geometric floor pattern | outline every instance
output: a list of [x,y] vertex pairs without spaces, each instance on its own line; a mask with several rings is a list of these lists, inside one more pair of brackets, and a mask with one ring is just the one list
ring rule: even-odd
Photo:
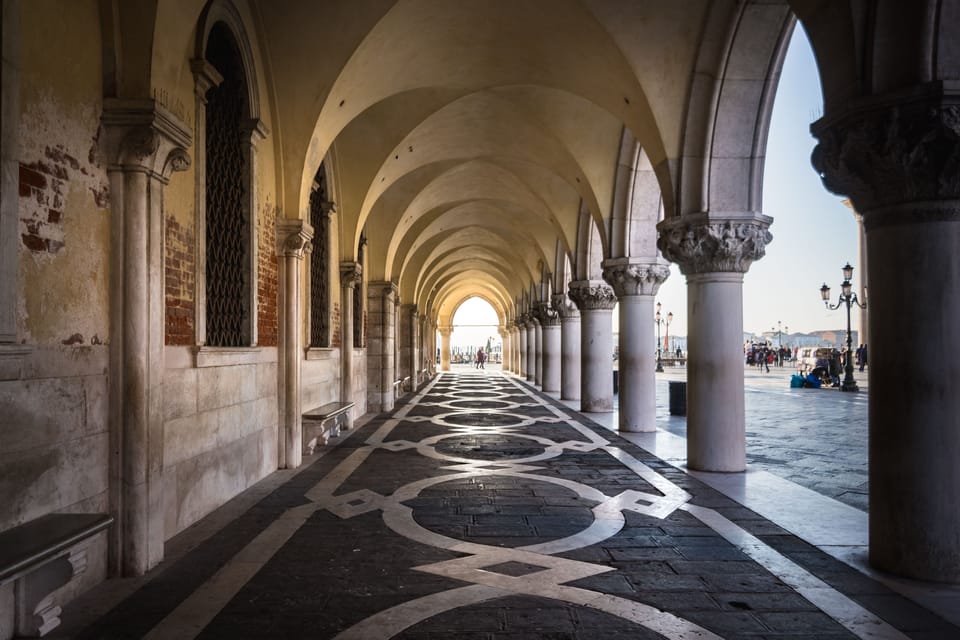
[[508,375],[479,371],[442,374],[391,412],[371,420],[287,482],[79,634],[79,638],[217,638],[458,639],[527,638],[781,638],[960,638],[959,630],[676,469]]

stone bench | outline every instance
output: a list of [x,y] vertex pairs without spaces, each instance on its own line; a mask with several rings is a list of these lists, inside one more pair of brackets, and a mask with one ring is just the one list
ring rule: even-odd
[[14,636],[36,637],[44,636],[59,625],[61,608],[52,597],[53,592],[84,572],[87,566],[87,547],[94,536],[108,527],[114,520],[112,516],[105,514],[49,514],[0,533],[0,586],[13,582],[13,602],[15,614]]
[[402,394],[403,390],[404,379],[396,379],[393,384],[394,399],[398,399]]
[[302,443],[304,455],[311,455],[317,445],[326,445],[331,437],[338,437],[348,412],[354,407],[354,402],[331,402],[302,414]]

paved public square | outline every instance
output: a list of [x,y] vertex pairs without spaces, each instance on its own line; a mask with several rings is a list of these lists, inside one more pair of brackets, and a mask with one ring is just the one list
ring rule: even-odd
[[[790,377],[797,370],[790,365],[770,368],[769,372],[753,367],[745,367],[745,400],[748,465],[765,470],[863,511],[868,511],[867,444],[867,371],[854,373],[861,391],[857,393],[840,392],[837,388],[808,389],[789,388]],[[657,374],[657,427],[686,437],[686,419],[669,415],[668,381],[686,381],[686,368],[666,366],[663,374]]]
[[[844,638],[959,638],[960,628],[843,562],[837,556],[714,488],[711,483],[639,445],[511,375],[463,368],[440,376],[389,413],[367,420],[291,472],[279,472],[169,542],[166,561],[144,579],[112,582],[70,605],[61,638],[404,638],[408,640],[523,638],[762,638],[830,640]],[[774,416],[792,403],[847,401],[855,412],[863,400],[824,390],[805,397],[779,392],[772,378],[754,381],[748,372],[748,411],[770,407]],[[790,434],[820,434],[798,422],[781,428],[772,420],[751,427],[754,444],[763,429],[777,429],[765,465],[789,447]],[[812,467],[817,456],[826,469],[831,457],[813,445],[803,445],[806,455],[790,458],[790,474]],[[651,443],[669,450],[681,437],[662,430]],[[681,418],[662,418],[669,430],[682,430]],[[767,478],[765,471],[723,476]],[[681,374],[676,370],[659,378],[658,386]],[[796,503],[800,518],[817,519]]]

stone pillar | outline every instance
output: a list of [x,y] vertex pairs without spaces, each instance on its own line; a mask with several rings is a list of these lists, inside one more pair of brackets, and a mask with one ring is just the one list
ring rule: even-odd
[[552,301],[553,307],[558,311],[561,321],[561,343],[560,347],[561,359],[560,386],[561,400],[576,400],[580,398],[581,376],[581,360],[580,356],[581,326],[580,314],[575,305],[565,293],[553,294]]
[[440,349],[441,361],[441,371],[450,371],[451,348],[450,344],[450,340],[453,329],[451,326],[441,326],[439,330],[441,337],[441,345]]
[[744,385],[742,347],[743,340],[742,289],[743,275],[753,261],[762,257],[772,237],[768,230],[771,219],[765,216],[724,219],[711,218],[705,214],[692,214],[666,220],[657,225],[661,235],[657,243],[664,257],[679,264],[682,273],[687,276],[688,296],[687,427],[687,455],[690,468],[705,471],[736,472],[745,470]]
[[186,170],[191,163],[185,150],[192,144],[190,129],[170,112],[150,100],[126,100],[105,98],[102,119],[104,135],[102,140],[110,183],[111,211],[111,319],[110,370],[110,446],[109,492],[110,508],[116,520],[109,540],[111,573],[140,576],[162,560],[164,551],[163,450],[164,446],[163,387],[165,326],[163,253],[164,233],[163,192],[173,172]]
[[410,387],[410,392],[416,392],[419,387],[419,378],[421,355],[421,351],[419,325],[420,324],[418,311],[415,305],[411,305],[407,312],[408,323],[411,336],[411,349],[409,366],[411,370],[410,375],[411,380]]
[[542,325],[539,319],[539,310],[535,314],[536,319],[534,331],[535,345],[534,353],[535,357],[535,365],[534,378],[535,384],[542,387],[543,355],[543,346]]
[[528,314],[526,325],[526,360],[527,364],[525,374],[525,379],[535,383],[536,379],[536,365],[537,361],[536,354],[536,338],[537,324],[532,314]]
[[504,325],[502,325],[501,336],[503,344],[502,355],[502,370],[505,372],[509,372],[510,362],[511,341],[512,335],[511,323],[508,322]]
[[848,195],[865,223],[870,308],[869,397],[870,562],[878,569],[924,581],[960,583],[960,513],[956,499],[960,493],[960,397],[955,388],[960,375],[960,333],[956,327],[960,311],[960,149],[960,99],[933,82],[910,94],[904,92],[816,123],[810,128],[819,141],[812,159],[828,190]]
[[613,288],[619,302],[619,359],[618,363],[619,389],[619,430],[635,432],[656,431],[656,338],[654,328],[654,317],[655,293],[670,274],[669,265],[653,262],[632,262],[627,257],[603,261],[603,277]]
[[540,330],[542,337],[541,363],[542,361],[541,388],[543,392],[559,392],[561,383],[561,350],[560,319],[558,311],[545,302],[538,311]]
[[526,379],[528,365],[527,348],[527,341],[526,316],[522,315],[518,321],[518,325],[519,351],[517,355],[517,362],[518,364],[517,375]]
[[[354,391],[353,386],[354,322],[353,312],[354,306],[354,287],[362,281],[362,265],[355,262],[340,262],[341,290],[341,387],[340,400],[344,402],[353,402]],[[347,417],[347,428],[352,428],[354,416],[352,410]]]
[[581,339],[580,347],[581,355],[581,412],[613,412],[612,345],[612,310],[616,303],[616,297],[611,287],[604,282],[586,280],[570,282],[569,296],[577,306],[582,316]]
[[367,370],[367,403],[368,411],[375,412],[391,411],[395,403],[393,385],[396,375],[395,348],[395,323],[396,315],[395,302],[398,291],[397,285],[390,281],[368,282],[367,293],[368,311]]
[[282,219],[278,222],[278,231],[283,279],[281,318],[283,323],[282,343],[284,356],[282,360],[284,393],[283,432],[278,443],[278,467],[291,469],[300,466],[302,459],[301,363],[303,359],[301,322],[303,317],[302,292],[300,277],[303,266],[303,256],[310,251],[309,243],[313,236],[313,228],[304,220]]

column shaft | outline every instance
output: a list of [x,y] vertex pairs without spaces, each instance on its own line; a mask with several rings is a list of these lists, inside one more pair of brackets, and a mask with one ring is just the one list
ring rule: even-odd
[[525,379],[534,383],[536,376],[536,324],[531,320],[526,326],[526,364]]
[[689,339],[687,406],[687,451],[689,467],[703,471],[736,472],[745,470],[744,381],[742,355],[743,327],[742,302],[742,273],[734,272],[688,274],[688,327]]
[[[918,579],[960,583],[960,510],[957,502],[960,491],[960,397],[955,388],[960,376],[960,333],[956,329],[956,320],[960,315],[960,217],[943,221],[873,227],[867,215],[870,294],[869,398],[870,562],[879,569]],[[922,219],[923,207],[913,207],[904,218]],[[950,202],[955,217],[960,208],[957,202]],[[919,351],[911,347],[923,344]]]
[[542,325],[542,391],[547,392],[559,392],[561,385],[561,327],[559,321],[554,320],[553,322],[547,322]]
[[612,309],[581,309],[581,411],[588,412],[613,412],[612,357]]
[[619,358],[618,365],[619,387],[619,429],[625,431],[643,432],[656,430],[656,392],[655,359],[654,295],[627,295],[619,298]]
[[561,325],[561,399],[568,400],[575,400],[580,398],[581,384],[580,380],[581,366],[580,352],[581,336],[581,320],[578,313],[566,313],[562,316]]
[[534,379],[536,385],[542,386],[543,376],[543,339],[542,324],[538,322],[535,326],[534,332],[535,342],[535,372]]
[[441,347],[440,351],[441,357],[441,371],[450,371],[450,358],[451,354],[450,349],[450,341],[452,330],[450,327],[440,327],[441,341]]

